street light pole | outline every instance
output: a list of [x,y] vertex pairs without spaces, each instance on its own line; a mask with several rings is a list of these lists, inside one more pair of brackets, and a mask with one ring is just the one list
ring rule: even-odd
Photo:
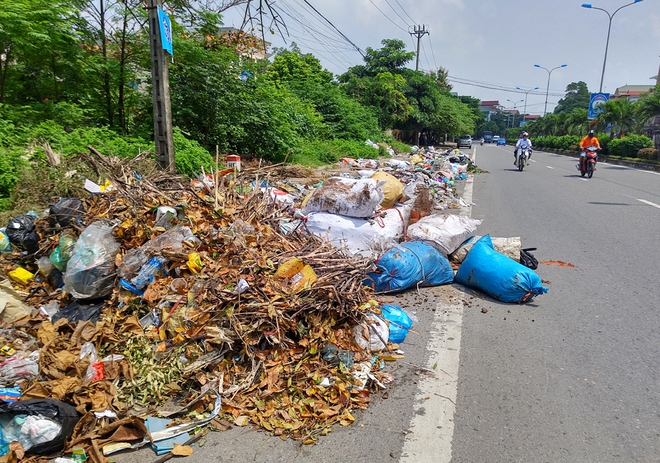
[[[550,78],[552,72],[557,69],[567,67],[567,64],[563,64],[552,69],[548,69],[539,65],[540,64],[534,64],[534,67],[540,68],[546,70],[548,73],[548,79],[547,84],[546,95],[544,111],[544,118],[547,113],[547,107],[549,90]],[[637,0],[640,1],[642,0]]]
[[584,8],[599,10],[604,12],[608,15],[609,21],[604,58],[600,84],[599,93],[602,93],[603,82],[608,50],[610,35],[612,20],[615,14],[622,9],[629,6],[639,3],[644,0],[636,0],[632,2],[627,4],[620,7],[611,14],[607,10],[600,8],[591,6],[593,4],[585,3],[581,5]]
[[525,100],[523,115],[524,118],[526,114],[526,102],[529,91],[530,92],[534,90],[538,90],[539,88],[540,87],[536,87],[532,89],[526,90],[526,91],[521,88],[521,87],[517,87],[515,88],[522,91],[525,93],[525,97],[524,102]]
[[[513,103],[513,110],[514,112],[511,113],[512,119],[511,129],[512,127],[513,129],[515,122],[515,113],[514,113],[516,109],[518,103],[525,101],[526,100],[520,100],[515,102],[511,101],[513,100],[507,99],[507,101]],[[508,117],[507,119],[507,129],[508,127]]]

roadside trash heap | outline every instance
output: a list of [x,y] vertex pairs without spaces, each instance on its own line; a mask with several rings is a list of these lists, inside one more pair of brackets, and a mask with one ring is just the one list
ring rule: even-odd
[[[385,362],[403,358],[398,349],[416,320],[415,314],[395,305],[380,303],[378,294],[453,282],[455,262],[461,262],[456,280],[504,300],[523,303],[544,292],[534,271],[492,249],[521,254],[519,243],[473,235],[481,221],[450,214],[431,214],[461,204],[440,170],[382,166],[372,173],[335,177],[307,185],[291,182],[284,166],[242,166],[203,174],[191,181],[162,172],[140,175],[135,163],[103,156],[90,147],[101,182],[86,181],[87,197],[55,199],[47,211],[16,216],[0,232],[0,397],[0,456],[25,461],[75,461],[105,462],[115,452],[150,445],[157,454],[191,455],[193,443],[210,430],[224,430],[231,426],[257,426],[277,436],[314,443],[336,423],[346,427],[355,420],[350,411],[368,407],[371,391],[384,388],[394,379],[384,370]],[[525,271],[526,286],[499,292],[498,285],[514,285]],[[487,271],[498,256],[508,260],[498,263],[497,281]]]

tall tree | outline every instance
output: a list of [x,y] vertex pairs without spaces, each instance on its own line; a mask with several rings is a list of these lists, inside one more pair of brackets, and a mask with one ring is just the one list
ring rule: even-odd
[[564,98],[560,99],[554,111],[555,115],[564,112],[570,113],[576,108],[589,109],[590,95],[586,83],[582,81],[570,83],[566,88],[566,93]]
[[415,56],[415,52],[406,52],[406,43],[398,39],[385,39],[380,42],[384,46],[379,49],[374,49],[367,47],[364,59],[365,64],[351,67],[347,72],[339,77],[339,82],[347,82],[353,76],[361,78],[364,77],[374,77],[379,74],[385,72],[389,72],[394,74],[403,72],[407,63],[413,60]]

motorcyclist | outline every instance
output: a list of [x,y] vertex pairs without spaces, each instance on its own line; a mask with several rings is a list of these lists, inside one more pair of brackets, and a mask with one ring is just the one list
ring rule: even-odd
[[480,141],[480,145],[483,146],[484,142],[484,138],[482,137]]
[[586,158],[586,154],[587,148],[594,146],[599,150],[601,149],[598,139],[595,135],[594,130],[589,130],[588,135],[583,138],[580,143],[580,147],[581,151],[579,159],[579,164],[576,166],[579,171],[584,172],[585,168],[584,163]]
[[514,151],[514,165],[517,166],[518,154],[518,149],[528,149],[530,158],[531,156],[532,148],[532,144],[531,140],[527,137],[529,136],[527,132],[522,132],[519,139],[516,143]]

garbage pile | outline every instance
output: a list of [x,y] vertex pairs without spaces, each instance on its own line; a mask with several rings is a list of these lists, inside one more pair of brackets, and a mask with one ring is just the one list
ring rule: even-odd
[[347,427],[355,420],[350,411],[368,406],[371,391],[392,381],[383,364],[402,357],[397,349],[417,318],[403,308],[378,302],[378,294],[459,281],[507,302],[526,302],[546,291],[535,272],[498,252],[504,250],[520,260],[520,241],[474,236],[480,220],[436,212],[462,204],[451,183],[465,174],[471,162],[457,152],[416,151],[409,160],[359,161],[348,171],[327,179],[295,180],[284,166],[238,165],[188,180],[165,173],[139,174],[134,163],[106,157],[90,148],[100,183],[86,180],[87,198],[59,198],[44,212],[14,217],[0,234],[0,351],[0,410],[0,453],[29,461],[48,461],[39,455],[62,451],[75,462],[78,455],[99,463],[116,451],[150,445],[159,454],[190,455],[190,444],[207,430],[249,425],[261,427],[274,435],[313,443],[336,423]]
[[[283,193],[271,187],[270,168],[221,171],[189,182],[163,173],[147,179],[127,164],[99,155],[96,164],[107,180],[87,198],[63,198],[53,203],[47,212],[15,217],[1,234],[0,276],[7,277],[0,286],[0,353],[0,393],[4,399],[25,405],[32,398],[41,404],[30,411],[4,415],[0,409],[0,424],[6,432],[4,454],[21,441],[21,451],[31,453],[27,440],[8,433],[31,416],[52,422],[51,438],[68,429],[67,439],[60,439],[58,450],[84,452],[91,461],[100,461],[116,450],[148,444],[162,451],[187,441],[186,433],[202,424],[220,428],[229,424],[259,426],[277,435],[313,443],[336,423],[347,426],[354,421],[351,410],[367,407],[371,388],[383,387],[390,379],[379,356],[396,359],[389,333],[390,323],[364,282],[371,263],[295,226],[293,211]],[[57,413],[41,414],[44,404],[59,409],[69,406],[75,409],[75,427]],[[412,325],[412,319],[395,310],[393,323],[399,323],[397,339]],[[157,431],[188,423],[185,432],[156,441]]]

